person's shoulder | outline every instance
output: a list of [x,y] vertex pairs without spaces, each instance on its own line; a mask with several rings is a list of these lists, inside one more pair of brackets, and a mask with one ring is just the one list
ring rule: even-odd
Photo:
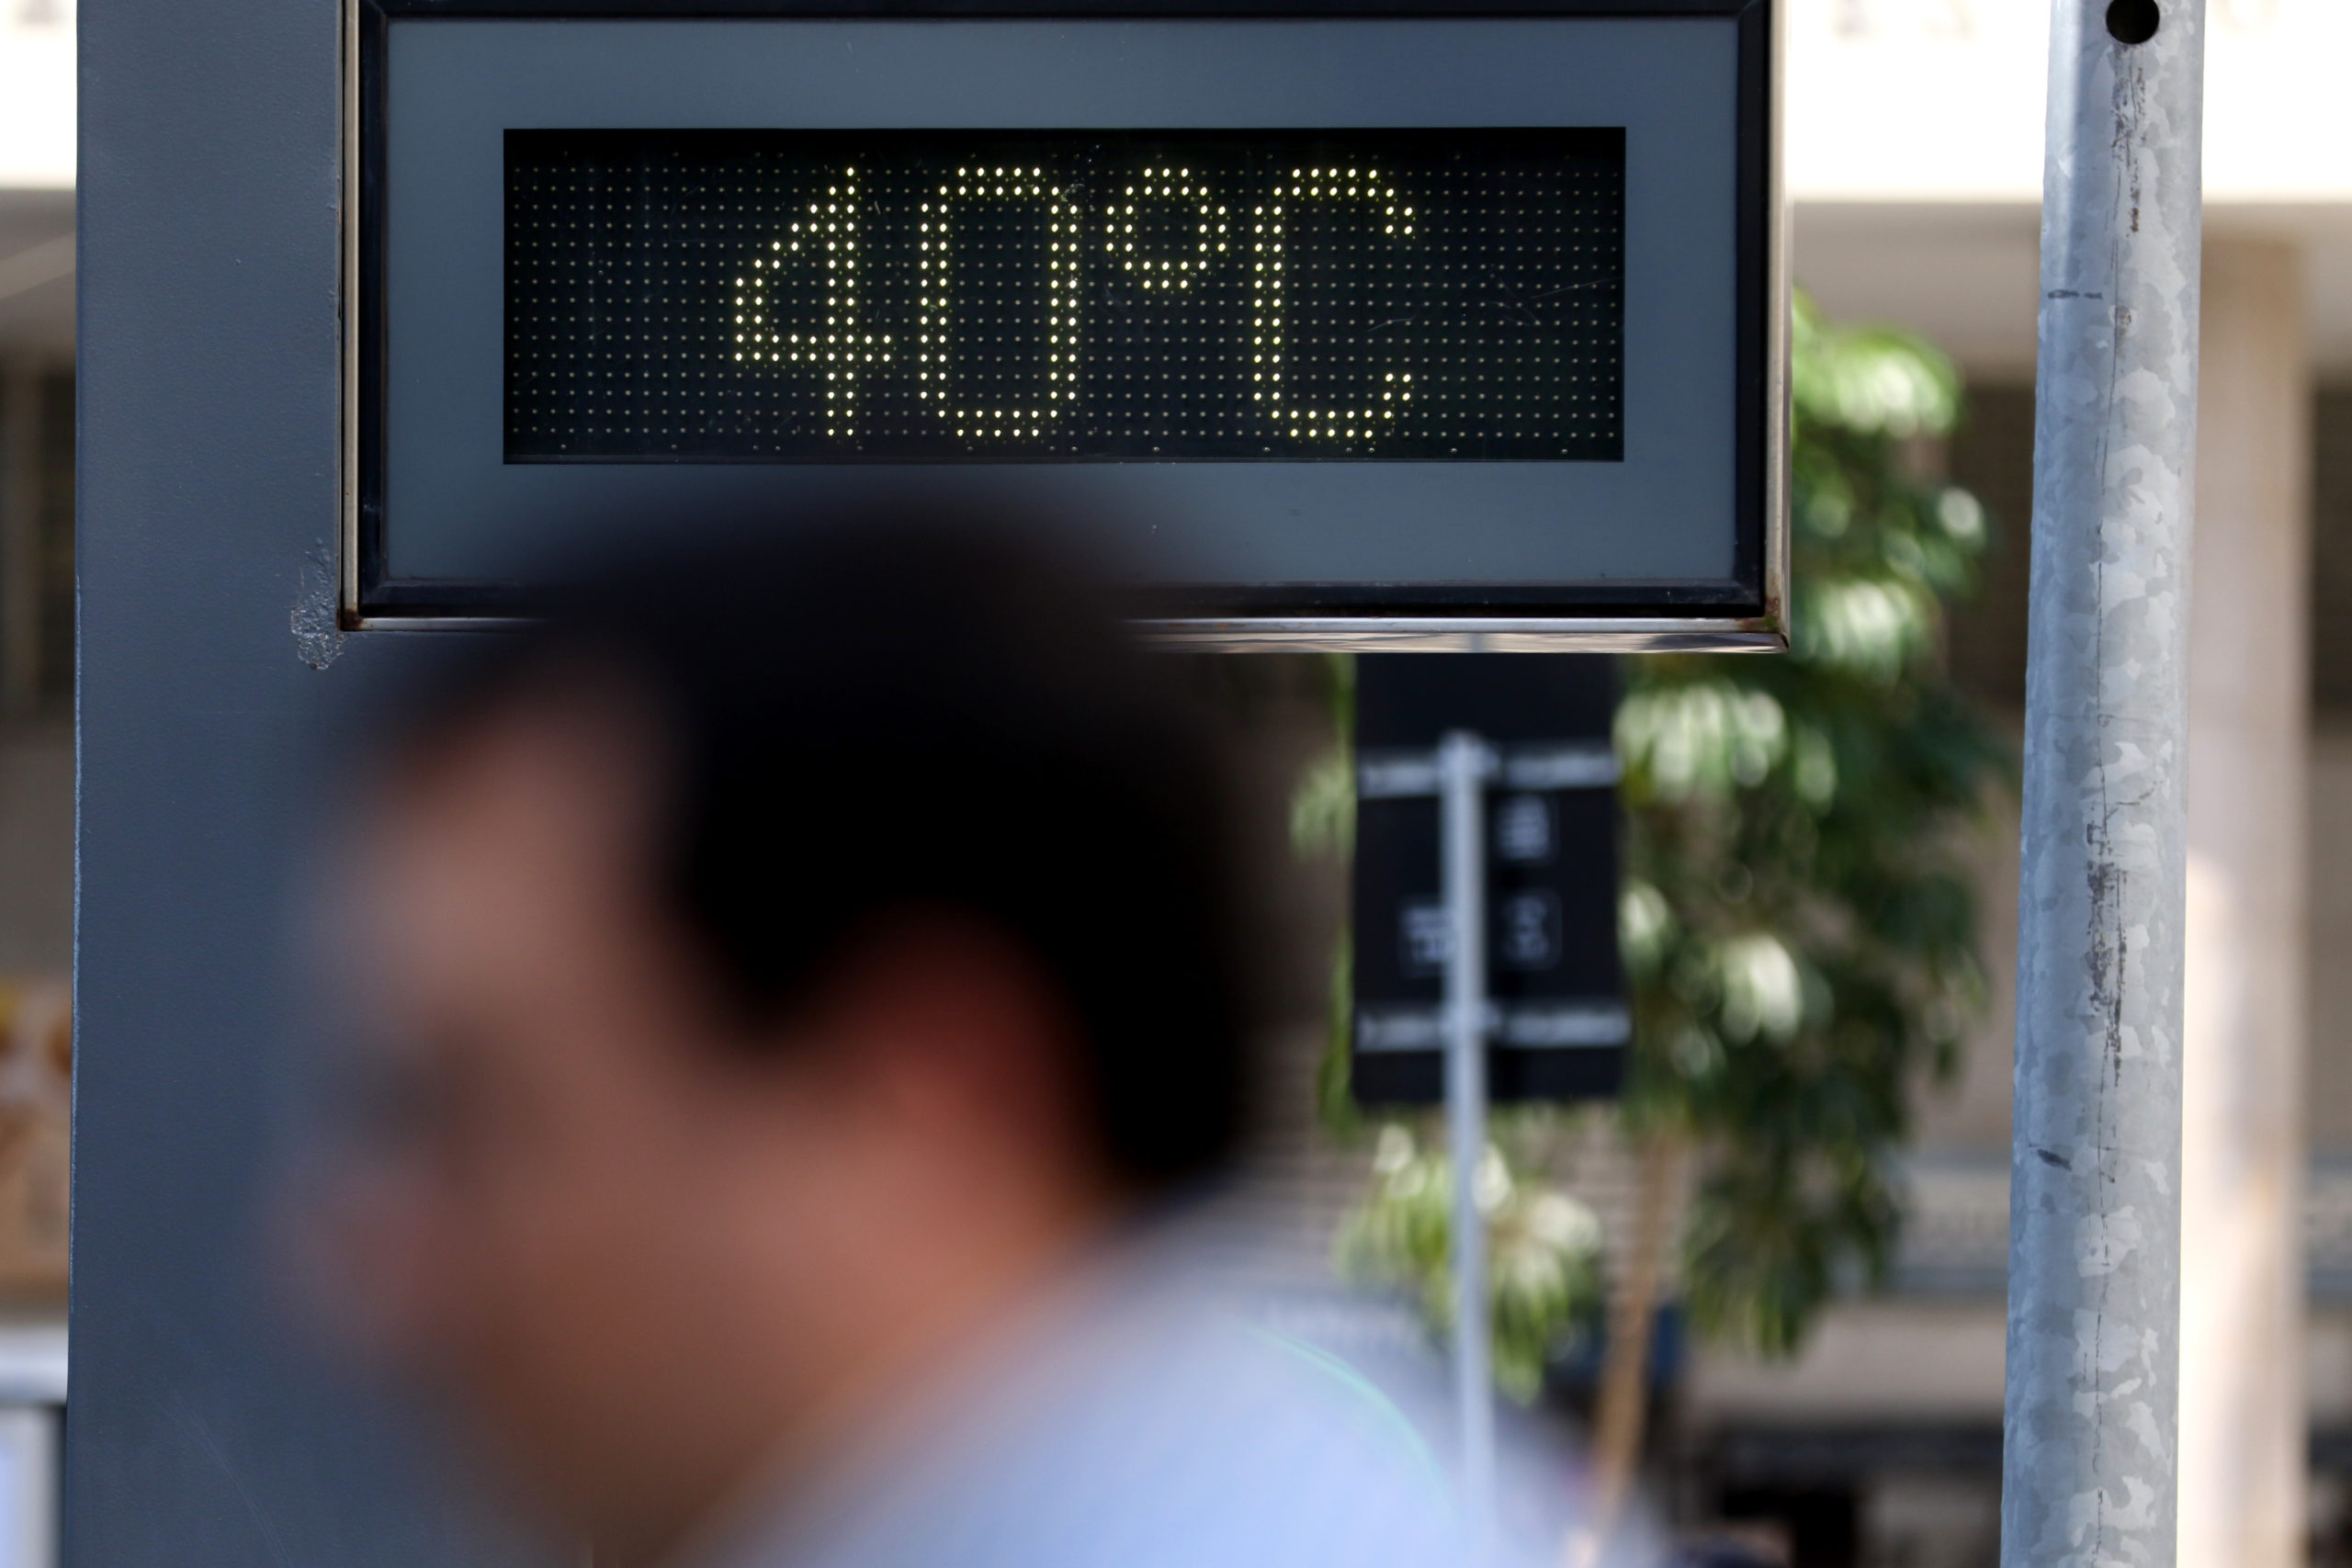
[[960,1417],[934,1427],[922,1453],[877,1481],[838,1527],[755,1560],[759,1568],[1461,1568],[1466,1562],[1450,1480],[1412,1422],[1374,1383],[1329,1350],[1181,1291],[1114,1292],[1048,1323],[1001,1362]]
[[1374,1567],[1458,1562],[1455,1512],[1447,1477],[1413,1424],[1369,1381],[1329,1351],[1223,1312],[1168,1314],[1129,1345],[1046,1445],[1054,1489],[1076,1529],[1062,1541],[1071,1562],[1116,1560],[1146,1568],[1241,1568],[1342,1563]]

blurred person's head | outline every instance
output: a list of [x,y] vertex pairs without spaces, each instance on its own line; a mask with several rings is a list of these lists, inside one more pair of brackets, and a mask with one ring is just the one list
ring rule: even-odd
[[809,1461],[1133,1215],[1212,1174],[1238,1133],[1241,1027],[1220,770],[1207,732],[1081,575],[1002,532],[869,515],[615,558],[553,595],[529,630],[481,638],[427,698],[410,703],[363,821],[356,885],[366,999],[386,1023],[373,1157],[356,1166],[337,1265],[375,1347],[456,1407],[501,1475],[553,1525],[591,1534],[615,1562],[661,1555],[775,1469]]

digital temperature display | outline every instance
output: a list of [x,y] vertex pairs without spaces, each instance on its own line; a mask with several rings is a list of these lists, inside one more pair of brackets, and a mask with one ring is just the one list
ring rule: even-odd
[[1482,460],[1620,462],[1623,453],[1625,135],[1622,129],[1422,130],[842,131],[510,130],[505,134],[505,458],[513,462]]

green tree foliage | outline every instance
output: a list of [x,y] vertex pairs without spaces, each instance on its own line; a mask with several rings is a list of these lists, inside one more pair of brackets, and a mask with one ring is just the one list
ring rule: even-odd
[[[1508,1395],[1524,1404],[1540,1391],[1544,1365],[1564,1342],[1597,1327],[1602,1303],[1600,1267],[1603,1235],[1597,1216],[1574,1198],[1521,1176],[1498,1145],[1488,1145],[1476,1171],[1476,1200],[1489,1231],[1489,1292],[1496,1382]],[[1454,1297],[1449,1247],[1453,1186],[1451,1162],[1443,1149],[1421,1149],[1407,1128],[1392,1123],[1381,1129],[1374,1157],[1374,1193],[1348,1215],[1335,1242],[1335,1258],[1345,1279],[1412,1292],[1424,1321],[1441,1334],[1451,1328]]]
[[[1892,1161],[1908,1135],[1912,1094],[1921,1077],[1951,1075],[1962,1026],[1984,1004],[1966,831],[2014,771],[2005,744],[1944,674],[1939,655],[1946,606],[1973,592],[1988,525],[1975,498],[1919,472],[1917,443],[1950,434],[1960,415],[1960,384],[1950,361],[1919,338],[1892,329],[1832,325],[1800,299],[1792,339],[1794,649],[1789,656],[1650,656],[1628,659],[1616,728],[1625,823],[1622,931],[1636,1021],[1633,1075],[1622,1112],[1636,1136],[1668,1136],[1692,1152],[1700,1172],[1682,1238],[1681,1292],[1700,1333],[1768,1356],[1792,1353],[1818,1309],[1841,1283],[1883,1276],[1901,1218]],[[1383,1170],[1339,1238],[1343,1270],[1414,1288],[1433,1325],[1444,1320],[1445,1208],[1426,1154]],[[1303,852],[1346,852],[1352,820],[1351,766],[1344,747],[1302,783],[1293,832]],[[1596,1275],[1573,1273],[1573,1288],[1496,1309],[1519,1359],[1575,1334],[1597,1301]],[[1345,1079],[1346,953],[1335,964],[1333,1050],[1321,1087],[1328,1118],[1351,1125]],[[1542,1184],[1515,1160],[1500,1174],[1532,1201]],[[1346,735],[1352,682],[1342,668],[1334,678]]]
[[1684,1236],[1681,1290],[1699,1331],[1768,1354],[1788,1354],[1841,1278],[1883,1276],[1900,1221],[1890,1162],[1908,1134],[1912,1089],[1922,1073],[1949,1076],[1963,1023],[1984,1002],[1964,829],[2011,771],[2005,745],[1945,675],[1939,657],[1946,604],[1973,592],[1987,525],[1973,495],[1918,475],[1913,443],[1950,433],[1961,410],[1951,365],[1922,340],[1890,329],[1833,326],[1801,299],[1793,321],[1793,651],[1786,658],[1667,656],[1629,660],[1616,728],[1626,822],[1623,937],[1634,998],[1637,1050],[1627,1118],[1690,1138],[1702,1171]]

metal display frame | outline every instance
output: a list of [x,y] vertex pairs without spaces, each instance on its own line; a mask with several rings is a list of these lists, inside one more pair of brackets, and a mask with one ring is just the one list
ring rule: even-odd
[[388,32],[394,19],[738,19],[971,20],[1512,18],[1647,19],[1718,17],[1737,23],[1735,486],[1735,553],[1730,581],[1645,581],[1604,589],[1573,585],[1377,584],[1188,585],[1170,591],[1173,612],[1136,623],[1151,639],[1194,650],[1462,651],[1781,651],[1789,646],[1787,220],[1779,163],[1784,0],[349,0],[345,11],[342,491],[339,612],[345,630],[481,626],[513,620],[519,591],[501,584],[401,581],[387,573],[383,489],[387,457],[384,222]]

